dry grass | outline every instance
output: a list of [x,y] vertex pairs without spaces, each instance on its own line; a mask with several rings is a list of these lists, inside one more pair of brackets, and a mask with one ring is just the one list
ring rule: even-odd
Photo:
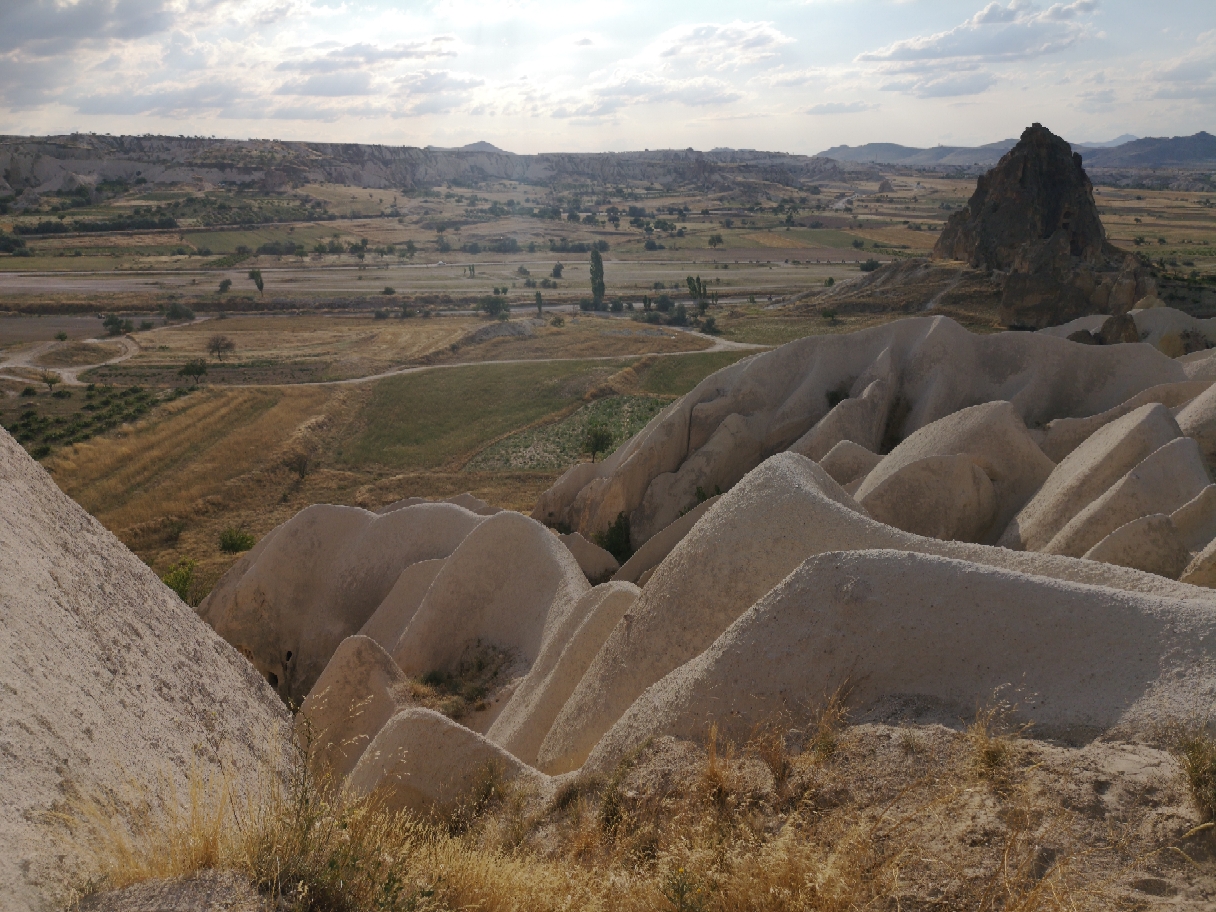
[[1194,803],[1206,821],[1216,820],[1216,741],[1208,731],[1197,727],[1192,727],[1181,732],[1174,740],[1173,751],[1177,758]]
[[123,347],[115,343],[68,342],[60,344],[35,359],[38,365],[48,367],[70,367],[95,364],[123,354]]
[[251,788],[226,778],[192,777],[184,811],[161,818],[101,804],[81,804],[65,815],[78,845],[86,846],[96,875],[83,889],[88,892],[215,868],[237,871],[282,909],[315,910],[639,910],[759,910],[972,909],[996,912],[1132,908],[1128,884],[1184,879],[1188,871],[1145,837],[1143,807],[1124,807],[1117,820],[1100,820],[1071,808],[1058,791],[1076,760],[1067,750],[1028,743],[1009,764],[1009,789],[973,788],[977,735],[933,726],[917,729],[915,751],[904,749],[909,729],[811,721],[801,731],[831,726],[836,747],[828,754],[786,748],[792,733],[774,723],[743,747],[723,742],[712,729],[703,745],[664,739],[645,744],[607,777],[569,776],[550,798],[514,789],[492,768],[453,810],[427,817],[390,812],[375,797],[356,798],[307,773],[264,776]]

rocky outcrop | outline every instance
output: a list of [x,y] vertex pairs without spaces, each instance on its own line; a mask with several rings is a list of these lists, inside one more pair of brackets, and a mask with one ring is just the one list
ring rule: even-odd
[[966,407],[987,402],[1008,401],[1025,427],[1040,429],[1053,419],[1092,416],[1115,407],[1148,388],[1187,379],[1182,366],[1148,345],[1079,346],[1041,333],[972,334],[945,317],[919,317],[895,322],[847,335],[811,336],[741,361],[714,374],[652,420],[646,428],[607,459],[575,466],[539,499],[532,516],[547,525],[566,525],[587,535],[603,532],[623,511],[628,518],[635,548],[698,504],[697,491],[727,490],[772,453],[788,450],[821,460],[843,439],[883,455],[919,429]]
[[75,848],[50,822],[53,811],[71,815],[73,798],[106,802],[116,808],[143,808],[154,821],[161,812],[184,812],[192,772],[205,778],[229,775],[254,781],[281,759],[290,725],[288,711],[253,667],[203,622],[124,545],[58,489],[48,474],[5,432],[0,429],[0,908],[14,912],[60,908],[60,888],[93,872],[79,870]]
[[1135,259],[1107,243],[1089,179],[1082,165],[1082,156],[1040,124],[1034,124],[992,170],[978,179],[976,191],[963,209],[951,216],[933,250],[934,260],[962,260],[970,266],[1004,274],[1000,316],[1006,325],[1038,328],[1058,324],[1089,313],[1123,314],[1156,289],[1150,278],[1139,268]]

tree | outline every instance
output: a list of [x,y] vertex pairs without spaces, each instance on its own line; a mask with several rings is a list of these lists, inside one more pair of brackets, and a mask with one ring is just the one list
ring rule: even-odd
[[509,311],[507,300],[499,295],[488,295],[482,297],[478,303],[477,307],[488,316],[493,317],[497,317],[501,316],[505,318]]
[[538,316],[543,316],[543,301],[541,292],[537,291],[535,294],[535,301],[537,308]]
[[228,337],[220,334],[217,334],[210,337],[207,344],[207,350],[219,360],[223,360],[225,353],[235,350],[236,346],[235,342]]
[[120,335],[134,330],[134,323],[130,320],[124,320],[116,314],[111,314],[104,319],[103,324],[109,335],[114,336]]
[[312,466],[311,458],[309,454],[305,452],[299,452],[289,457],[284,463],[285,467],[296,473],[300,482],[304,480]]
[[708,243],[711,248],[716,248],[724,243],[722,235],[718,234],[712,234],[708,239]]
[[559,263],[555,264],[551,272],[551,278],[558,279],[562,278],[562,273],[564,268],[563,264]]
[[185,363],[178,373],[180,376],[192,378],[192,385],[197,386],[199,379],[207,373],[207,364],[205,360],[200,358],[191,360]]
[[605,290],[603,258],[598,250],[592,249],[590,256],[590,280],[593,302],[597,311],[602,306]]
[[232,280],[225,278],[219,284],[219,294],[223,295],[228,293],[232,286]]
[[254,282],[260,294],[264,294],[264,282],[262,274],[259,269],[251,269],[247,277]]
[[584,436],[583,447],[584,451],[590,454],[594,463],[598,453],[605,452],[612,443],[612,432],[601,424],[590,424]]
[[50,371],[43,371],[40,376],[40,381],[48,386],[48,392],[51,392],[56,384],[60,383],[62,379],[58,374]]

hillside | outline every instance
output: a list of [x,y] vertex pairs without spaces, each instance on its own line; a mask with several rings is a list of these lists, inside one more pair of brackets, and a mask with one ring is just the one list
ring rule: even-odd
[[826,158],[744,150],[701,152],[689,149],[615,153],[549,153],[519,156],[482,143],[456,150],[362,144],[315,143],[194,138],[75,135],[43,137],[0,137],[0,198],[28,191],[53,192],[106,181],[257,186],[273,190],[310,182],[326,182],[373,189],[421,189],[449,182],[474,183],[486,180],[509,180],[541,186],[559,182],[638,182],[666,185],[691,183],[708,187],[742,177],[797,187],[800,182],[839,180],[846,172],[860,179],[875,177],[871,168],[843,166]]
[[1166,138],[1162,137],[1152,137],[1140,139],[1109,149],[1091,150],[1086,153],[1086,164],[1091,167],[1148,167],[1189,166],[1216,163],[1216,137],[1202,130],[1191,136]]
[[[1187,137],[1134,139],[1114,145],[1074,143],[1073,148],[1084,153],[1087,168],[1138,167],[1142,168],[1190,166],[1216,163],[1216,137],[1203,131]],[[897,165],[914,167],[977,166],[992,167],[1017,141],[1009,139],[977,147],[943,146],[920,148],[888,143],[870,143],[853,147],[842,145],[825,150],[818,156],[845,162]]]

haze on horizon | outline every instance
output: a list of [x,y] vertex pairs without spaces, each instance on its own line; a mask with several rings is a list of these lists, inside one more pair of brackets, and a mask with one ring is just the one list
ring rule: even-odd
[[837,144],[975,145],[1015,136],[1036,120],[1075,142],[1103,142],[1120,135],[1185,135],[1216,126],[1216,14],[1210,0],[1171,0],[1170,4],[1085,0],[1051,4],[1022,0],[759,0],[744,7],[727,2],[574,4],[542,0],[391,2],[387,0],[6,0],[0,7],[0,134],[151,133],[452,146],[483,140],[515,152],[738,146],[812,154]]

